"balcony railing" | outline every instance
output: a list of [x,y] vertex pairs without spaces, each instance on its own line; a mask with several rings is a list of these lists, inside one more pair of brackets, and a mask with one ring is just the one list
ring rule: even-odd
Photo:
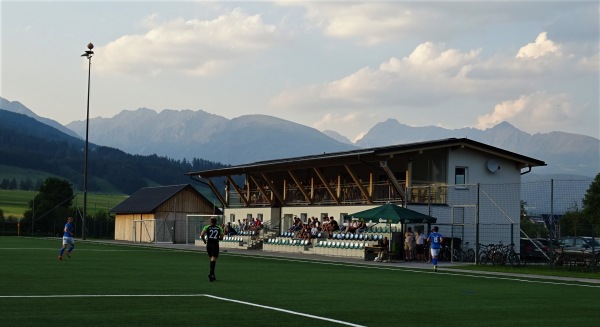
[[[285,205],[289,206],[300,205],[308,205],[309,202],[304,195],[305,192],[312,200],[312,205],[337,205],[336,201],[322,184],[312,188],[308,187],[304,187],[304,194],[299,187],[295,186],[287,187],[284,195]],[[409,198],[408,201],[414,203],[445,203],[446,197],[446,193],[445,188],[440,186],[434,187],[431,185],[419,185],[411,187],[407,193]],[[372,184],[372,189],[370,192],[368,184],[363,184],[364,189],[371,194],[371,199],[373,203],[399,203],[403,201],[400,195],[390,183],[386,182],[377,182]],[[338,193],[337,185],[329,187],[337,196],[339,193],[339,200],[341,205],[356,205],[368,203],[357,185],[352,183],[342,184]],[[250,190],[249,206],[266,206],[270,205],[269,199],[274,203],[278,203],[271,190],[265,189],[266,196],[256,188]],[[229,207],[241,207],[246,206],[244,202],[236,192],[232,190],[229,194]],[[400,186],[405,189],[405,184],[401,182]]]

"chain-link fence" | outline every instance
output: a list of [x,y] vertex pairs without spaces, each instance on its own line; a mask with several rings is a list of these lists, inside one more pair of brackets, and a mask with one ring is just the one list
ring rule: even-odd
[[426,190],[410,191],[419,194],[446,194],[444,204],[431,197],[425,197],[418,203],[408,203],[408,208],[437,217],[440,231],[449,242],[445,246],[442,259],[460,261],[467,260],[483,264],[511,264],[515,265],[532,264],[558,266],[598,271],[600,246],[597,242],[598,226],[580,223],[566,217],[575,213],[581,214],[582,201],[593,179],[586,180],[553,180],[519,183],[434,186],[425,186]]

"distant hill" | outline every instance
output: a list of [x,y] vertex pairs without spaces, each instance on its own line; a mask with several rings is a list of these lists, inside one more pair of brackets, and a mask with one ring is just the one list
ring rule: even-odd
[[[214,161],[230,164],[239,164],[257,161],[355,149],[353,145],[339,142],[313,128],[270,116],[262,115],[247,115],[229,120],[225,118],[202,111],[182,110],[184,111],[164,110],[159,113],[144,107],[134,111],[124,111],[111,118],[96,118],[90,119],[89,139],[95,143],[115,147],[131,153],[144,154],[156,153],[179,159],[196,157],[209,158]],[[66,126],[81,135],[85,134],[85,121],[75,121]]]
[[[0,165],[12,166],[44,172],[61,177],[68,180],[79,190],[83,189],[84,143],[81,139],[67,135],[26,115],[0,110]],[[116,190],[124,194],[130,194],[142,187],[158,185],[168,185],[190,183],[189,177],[184,175],[188,171],[221,168],[222,164],[195,158],[189,160],[176,160],[159,156],[155,154],[146,156],[128,154],[118,149],[90,144],[88,155],[88,191],[103,191],[103,186],[111,190]]]
[[353,144],[351,140],[335,131],[329,130],[324,130],[323,133],[324,134],[339,142],[346,144]]
[[61,132],[73,137],[79,138],[79,136],[73,131],[53,120],[39,116],[19,102],[17,101],[10,101],[1,97],[0,98],[0,108],[10,112],[22,114],[31,117],[44,124],[53,127]]
[[[267,115],[247,115],[230,119],[203,111],[187,110],[164,110],[159,113],[146,107],[131,111],[124,111],[111,118],[90,118],[89,140],[96,144],[117,148],[129,153],[144,155],[155,154],[181,160],[185,158],[198,158],[228,164],[242,164],[257,161],[351,150],[362,148],[426,141],[455,137],[460,138],[465,137],[494,146],[545,161],[548,167],[535,167],[534,174],[556,174],[589,177],[595,177],[600,171],[600,140],[589,136],[560,132],[528,134],[505,122],[485,130],[471,128],[449,129],[434,126],[412,127],[391,119],[375,124],[355,145],[335,131],[321,131],[302,125]],[[85,121],[75,121],[66,126],[81,137],[85,136]]]
[[484,130],[480,130],[472,128],[465,128],[453,130],[433,126],[423,127],[412,127],[401,123],[394,119],[390,119],[377,124],[366,133],[363,138],[357,141],[356,145],[360,147],[371,147],[415,142],[454,137],[466,137],[484,143],[541,160],[545,161],[548,166],[535,168],[536,174],[561,174],[593,177],[600,172],[600,140],[592,137],[570,133],[556,132],[530,135],[519,130],[507,122],[503,122],[491,128]]

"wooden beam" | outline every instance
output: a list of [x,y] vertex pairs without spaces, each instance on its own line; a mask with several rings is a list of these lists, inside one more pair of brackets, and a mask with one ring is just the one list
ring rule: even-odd
[[356,175],[350,168],[347,164],[343,164],[346,170],[352,178],[359,189],[363,196],[367,201],[368,204],[373,204],[373,202],[367,191],[360,182],[359,178]]
[[242,190],[238,187],[230,176],[225,176],[228,181],[229,181],[231,186],[233,186],[233,187],[238,194],[242,200],[244,202],[245,206],[249,206],[249,202],[248,198],[244,195]]
[[296,185],[301,192],[304,196],[306,200],[307,200],[309,204],[312,204],[312,200],[309,195],[304,188],[300,182],[293,173],[292,171],[288,170],[288,174],[289,174],[296,184]]
[[270,206],[272,206],[273,205],[273,201],[264,189],[256,180],[254,176],[250,175],[249,175],[252,182],[256,185],[258,189],[266,200],[268,201]]
[[328,182],[325,179],[323,175],[319,172],[318,168],[313,168],[313,169],[325,187],[328,192],[332,197],[335,201],[337,205],[340,205],[341,203],[339,198],[329,186]]
[[383,169],[395,190],[401,197],[403,201],[406,201],[406,196],[405,191],[401,186],[400,184],[391,170],[388,166],[386,161],[380,161],[380,167]]
[[261,176],[263,179],[267,184],[268,185],[275,196],[279,201],[282,205],[285,205],[285,202],[283,197],[279,191],[278,190],[265,173],[261,173]]
[[215,195],[223,205],[229,207],[229,203],[226,202],[228,201],[225,201],[219,191],[214,184],[210,179],[211,178],[206,178],[208,184]]

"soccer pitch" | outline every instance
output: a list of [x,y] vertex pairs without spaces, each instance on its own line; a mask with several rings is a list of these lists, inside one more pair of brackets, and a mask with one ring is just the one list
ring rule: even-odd
[[0,237],[0,325],[5,326],[136,326],[379,326],[535,326],[596,325],[600,318],[599,304],[600,284],[518,277],[495,276],[441,270],[437,272],[395,266],[279,258],[243,254],[221,253],[216,270],[217,282],[208,282],[208,257],[203,251],[78,241],[70,259],[57,260],[61,239],[42,239],[10,237]]

